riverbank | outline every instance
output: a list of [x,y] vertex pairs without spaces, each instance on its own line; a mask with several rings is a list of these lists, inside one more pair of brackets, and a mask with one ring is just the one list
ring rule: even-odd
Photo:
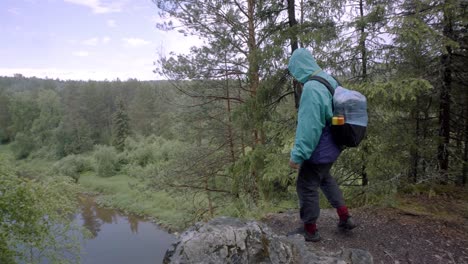
[[[190,194],[175,196],[163,191],[150,191],[141,186],[141,181],[126,175],[120,174],[107,178],[100,177],[92,173],[85,173],[79,178],[79,183],[85,193],[95,196],[95,200],[98,205],[115,209],[120,210],[127,214],[131,213],[149,219],[160,226],[165,230],[171,233],[182,231],[196,222],[190,215],[191,210],[193,210],[193,203]],[[236,214],[236,206],[233,204],[226,204],[226,208],[218,210],[217,216],[232,216],[250,219],[260,219],[266,214],[290,209],[295,207],[295,201],[285,200],[277,204],[263,203],[259,205],[258,210],[239,213]]]
[[[195,219],[193,215],[194,205],[194,195],[187,192],[183,193],[171,194],[163,190],[158,190],[150,189],[143,184],[141,180],[121,173],[108,177],[100,177],[93,171],[88,171],[80,173],[77,178],[80,189],[80,193],[93,196],[99,206],[116,209],[128,214],[135,214],[151,221],[170,233],[179,232],[198,221],[208,219]],[[54,160],[35,157],[21,160],[15,160],[12,155],[9,145],[0,145],[0,154],[7,157],[20,175],[31,178],[45,178],[55,174],[54,167],[58,161]],[[284,200],[276,204],[263,202],[258,206],[258,210],[245,210],[240,200],[240,205],[227,201],[223,206],[218,208],[216,216],[224,215],[252,219],[259,219],[266,213],[294,208],[296,201]]]
[[[111,177],[99,177],[92,170],[79,175],[78,185],[81,193],[94,196],[98,205],[107,207],[144,217],[159,225],[168,232],[172,232],[181,230],[190,224],[184,212],[191,205],[181,198],[173,198],[166,191],[141,190],[141,181],[123,174],[118,174]],[[39,158],[31,158],[20,160],[14,159],[9,145],[0,145],[0,154],[9,160],[19,175],[23,177],[34,178],[45,178],[55,173],[53,169],[57,161],[55,160]]]
[[184,219],[183,208],[185,205],[178,199],[173,198],[167,193],[163,191],[143,191],[138,188],[139,180],[121,174],[107,178],[100,177],[91,173],[88,173],[80,177],[79,183],[82,187],[84,192],[95,195],[96,203],[101,206],[113,208],[120,210],[126,213],[130,213],[147,218],[156,223],[169,232],[177,231],[185,227],[186,223]]

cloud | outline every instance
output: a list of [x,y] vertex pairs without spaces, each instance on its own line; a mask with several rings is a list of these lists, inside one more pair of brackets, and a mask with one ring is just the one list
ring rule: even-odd
[[85,51],[76,51],[72,53],[74,56],[81,57],[87,57],[89,56],[89,52]]
[[20,9],[18,8],[9,8],[8,10],[7,8],[7,12],[8,12],[14,15],[19,15],[20,13]]
[[105,44],[109,43],[111,39],[108,37],[106,36],[101,38],[97,37],[92,38],[82,41],[82,44],[88,46],[98,46],[100,44]]
[[87,46],[97,46],[99,42],[99,38],[94,37],[96,38],[91,38],[83,41],[82,43]]
[[139,38],[124,38],[122,39],[125,44],[125,45],[129,46],[136,47],[147,45],[151,43],[152,42]]
[[116,21],[112,19],[108,19],[110,20],[107,20],[107,24],[109,27],[113,27],[112,28],[117,26],[116,23]]
[[93,13],[97,14],[101,14],[112,13],[121,12],[122,10],[123,3],[119,1],[113,1],[110,3],[106,2],[106,3],[102,0],[63,0],[66,2],[73,4],[85,6],[91,8]]

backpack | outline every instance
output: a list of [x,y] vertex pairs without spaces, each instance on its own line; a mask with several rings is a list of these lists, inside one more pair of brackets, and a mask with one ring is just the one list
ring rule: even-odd
[[329,82],[324,78],[317,76],[313,76],[308,79],[310,80],[314,80],[319,82],[326,86],[333,98],[333,114],[334,114],[331,127],[331,133],[336,144],[341,147],[357,147],[365,136],[368,122],[367,105],[367,101],[365,96],[358,92],[344,88],[339,84],[337,88],[333,89]]

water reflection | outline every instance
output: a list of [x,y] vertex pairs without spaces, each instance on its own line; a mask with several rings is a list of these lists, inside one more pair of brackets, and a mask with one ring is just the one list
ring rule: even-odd
[[138,233],[138,227],[139,219],[137,217],[133,216],[128,216],[128,221],[130,225],[130,230],[131,228],[132,233]]
[[90,231],[91,237],[83,241],[82,263],[111,263],[115,264],[132,263],[161,263],[166,250],[174,240],[174,236],[160,229],[154,224],[134,215],[125,215],[116,210],[99,207],[91,197],[80,197],[80,213],[77,217],[76,220]]
[[80,196],[81,208],[81,215],[83,222],[83,226],[84,226],[90,231],[92,238],[95,238],[98,234],[99,230],[100,232],[101,223],[97,217],[96,211],[97,211],[95,204],[95,203],[91,202],[91,198],[81,198]]
[[[102,207],[98,206],[95,202],[93,198],[89,197],[82,196],[80,198],[81,212],[81,216],[83,221],[83,225],[91,232],[93,238],[97,236],[101,228],[101,225],[105,223],[110,224],[116,224],[119,214],[117,210]],[[145,220],[141,218],[133,215],[129,215],[124,217],[127,221],[130,227],[131,233],[138,233],[138,223]]]

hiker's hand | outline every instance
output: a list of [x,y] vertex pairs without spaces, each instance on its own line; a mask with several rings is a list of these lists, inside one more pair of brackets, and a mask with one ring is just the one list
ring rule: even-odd
[[300,164],[297,164],[291,160],[289,162],[289,166],[292,168],[297,170],[298,168],[299,170]]

